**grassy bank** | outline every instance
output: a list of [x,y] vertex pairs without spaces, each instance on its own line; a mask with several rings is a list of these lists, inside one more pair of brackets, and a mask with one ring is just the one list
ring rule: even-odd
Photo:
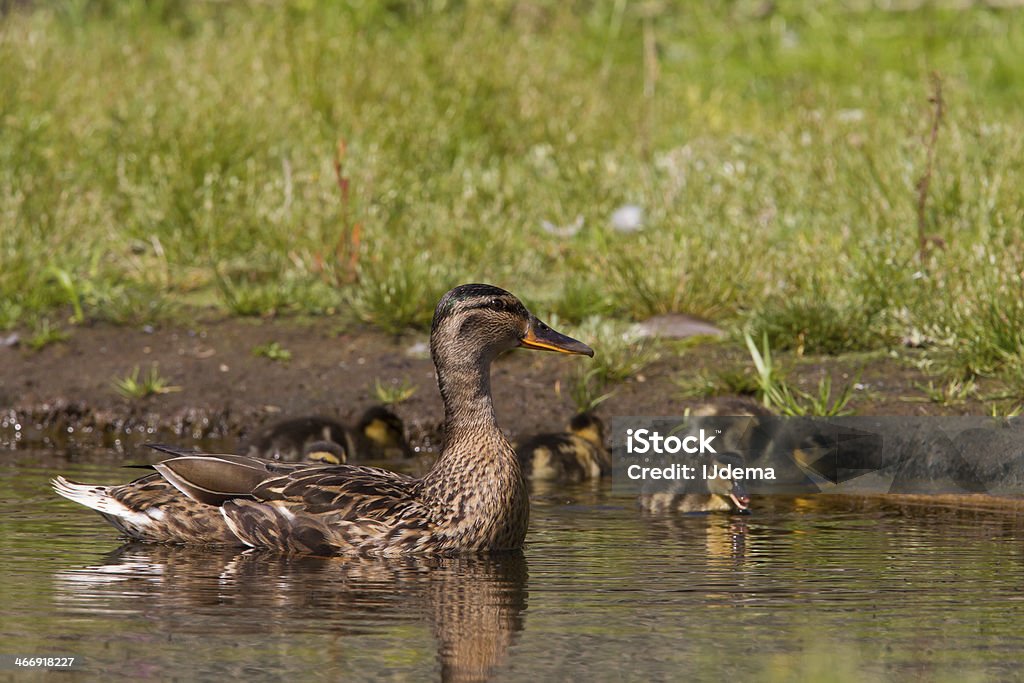
[[[425,325],[438,295],[457,282],[477,279],[504,284],[542,311],[573,322],[597,315],[630,320],[666,311],[686,311],[769,334],[773,348],[833,353],[898,345],[907,337],[939,350],[957,371],[1019,373],[1024,345],[1024,114],[1019,93],[1024,77],[1024,10],[951,9],[934,2],[914,11],[882,11],[869,2],[687,3],[642,6],[631,2],[409,2],[379,3],[125,2],[54,2],[41,9],[12,9],[0,23],[0,327],[41,327],[44,321],[106,319],[128,324],[157,321],[201,305],[233,314],[336,312],[392,330]],[[644,207],[644,229],[626,234],[608,226],[611,212],[626,203]],[[579,225],[575,236],[552,235],[542,224]]]

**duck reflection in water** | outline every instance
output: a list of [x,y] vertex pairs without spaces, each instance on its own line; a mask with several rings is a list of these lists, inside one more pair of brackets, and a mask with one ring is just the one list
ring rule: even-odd
[[[287,555],[262,550],[236,551],[129,543],[106,556],[101,564],[59,572],[55,577],[60,607],[94,613],[105,609],[161,623],[157,632],[180,633],[184,622],[199,632],[236,628],[238,636],[258,634],[274,644],[274,656],[280,656],[282,643],[310,643],[309,624],[316,624],[315,635],[332,634],[318,650],[327,649],[324,665],[337,670],[321,672],[333,677],[353,673],[352,651],[365,646],[366,637],[377,626],[383,636],[396,624],[427,621],[436,642],[440,681],[482,681],[490,678],[501,668],[522,626],[527,600],[527,564],[521,551],[481,556],[375,558],[356,556],[327,557]],[[273,619],[252,623],[253,611],[273,615]],[[402,641],[399,661],[406,659],[410,644]],[[378,654],[383,665],[391,660],[387,651]],[[181,669],[168,660],[166,673]],[[261,666],[255,655],[249,670]]]

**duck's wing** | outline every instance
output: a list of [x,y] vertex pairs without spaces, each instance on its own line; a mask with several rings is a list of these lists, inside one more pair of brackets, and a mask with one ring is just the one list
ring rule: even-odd
[[413,491],[416,480],[406,475],[375,467],[342,465],[306,467],[263,482],[253,490],[253,498],[261,502],[286,503],[293,506],[299,506],[308,514],[321,514],[330,513],[334,518],[346,519],[378,517],[377,513],[416,499]]
[[395,539],[408,538],[410,547],[423,540],[423,531],[432,525],[431,514],[418,497],[418,479],[379,468],[345,465],[332,466],[274,462],[242,455],[185,453],[154,465],[160,475],[191,500],[218,508],[231,533],[246,545],[321,554],[396,546]]
[[223,504],[221,510],[233,534],[248,545],[322,554],[356,551],[367,552],[408,552],[426,541],[433,523],[432,514],[419,499],[416,479],[384,469],[344,465],[307,468],[263,482],[253,490],[251,498],[237,498]]
[[[278,463],[247,456],[228,454],[205,454],[186,452],[158,463],[153,467],[177,489],[193,500],[210,505],[218,506],[229,500],[237,498],[252,498],[254,490],[263,482],[301,469],[303,465]],[[163,452],[177,452],[161,447]]]

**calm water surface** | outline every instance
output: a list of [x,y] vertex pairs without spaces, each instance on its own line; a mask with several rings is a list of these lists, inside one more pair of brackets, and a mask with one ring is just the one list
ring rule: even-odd
[[[74,462],[43,453],[21,452],[0,455],[0,584],[3,603],[0,654],[73,654],[85,658],[86,668],[63,679],[121,676],[156,680],[230,677],[341,680],[797,680],[1006,680],[1024,676],[1024,521],[1013,512],[969,512],[829,497],[756,500],[754,515],[654,518],[638,514],[629,499],[611,497],[605,488],[536,493],[528,548],[521,554],[491,558],[383,560],[291,558],[264,552],[219,551],[123,544],[99,516],[51,494],[46,481],[58,471],[80,481],[115,482],[132,478],[113,458]],[[0,672],[0,679],[27,680],[32,674]]]

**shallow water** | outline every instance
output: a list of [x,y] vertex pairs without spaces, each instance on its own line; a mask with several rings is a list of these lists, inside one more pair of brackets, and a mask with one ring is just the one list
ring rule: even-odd
[[[1020,676],[1024,650],[1024,523],[1014,512],[974,512],[846,498],[756,499],[754,515],[654,518],[638,513],[627,498],[613,498],[606,487],[537,494],[528,546],[522,554],[489,558],[368,560],[281,557],[274,554],[120,544],[114,531],[94,513],[52,495],[46,481],[58,472],[80,481],[115,482],[132,478],[112,457],[80,462],[24,451],[0,455],[0,580],[3,602],[0,654],[77,655],[86,663],[68,678],[118,676],[156,680],[231,677],[369,680],[724,680],[1006,679]],[[0,671],[0,678],[24,680],[33,676]]]

